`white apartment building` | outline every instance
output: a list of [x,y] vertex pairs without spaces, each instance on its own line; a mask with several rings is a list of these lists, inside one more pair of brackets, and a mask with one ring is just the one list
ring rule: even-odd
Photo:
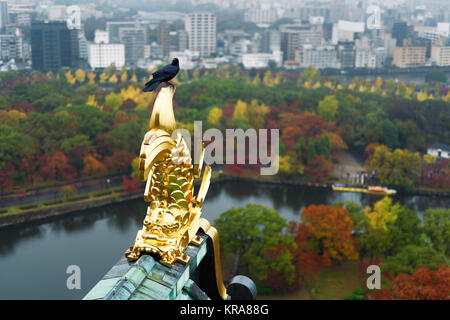
[[304,45],[301,49],[297,51],[298,58],[297,59],[300,63],[300,67],[305,67],[312,66],[318,69],[327,68],[340,68],[340,63],[338,59],[337,52],[335,46],[324,46],[314,47],[311,45]]
[[369,48],[356,48],[355,53],[355,67],[358,68],[367,68],[372,69],[377,67],[377,55]]
[[431,56],[430,56],[432,63],[433,63],[438,66],[450,66],[450,46],[433,46],[431,50]]
[[349,42],[354,41],[355,33],[363,33],[365,29],[365,22],[356,22],[340,20],[335,24],[333,25],[332,34],[332,44],[336,44],[339,42]]
[[195,51],[199,52],[200,56],[209,56],[216,53],[216,18],[214,14],[206,12],[195,12],[197,13],[192,13],[186,16],[185,25],[185,29],[189,36],[189,48],[191,51]]
[[118,44],[90,43],[88,53],[88,60],[89,64],[93,69],[100,68],[105,68],[109,67],[113,62],[117,68],[122,68],[125,64],[125,48],[124,44]]
[[272,53],[261,53],[243,54],[241,57],[242,63],[246,69],[259,68],[264,68],[268,67],[270,61],[274,61],[279,68],[282,64],[282,60],[283,54],[281,51],[276,51]]
[[258,25],[259,26],[267,26],[271,24],[277,20],[278,16],[277,9],[269,6],[261,6],[258,8],[251,8],[247,9],[244,15],[244,20],[247,22],[252,22]]

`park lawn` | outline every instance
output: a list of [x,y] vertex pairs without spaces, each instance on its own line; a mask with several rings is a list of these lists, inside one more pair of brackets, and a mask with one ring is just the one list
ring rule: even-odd
[[302,287],[293,292],[287,293],[280,293],[267,296],[258,296],[257,299],[282,300],[309,300],[313,299],[318,300],[337,300],[341,299],[346,295],[352,292],[354,288],[361,285],[360,273],[358,267],[359,261],[355,260],[343,262],[341,265],[334,265],[325,269],[318,275],[313,276],[312,284],[313,282],[314,291],[313,298],[306,288]]

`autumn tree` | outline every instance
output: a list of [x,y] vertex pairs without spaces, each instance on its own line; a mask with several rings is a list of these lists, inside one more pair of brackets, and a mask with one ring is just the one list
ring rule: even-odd
[[10,162],[6,163],[1,167],[0,168],[0,191],[2,191],[2,192],[9,187],[13,186],[13,182],[12,178],[14,174],[14,166]]
[[136,155],[132,153],[125,150],[114,150],[113,154],[111,156],[107,156],[104,158],[104,162],[108,170],[111,171],[127,170],[129,168],[132,161],[136,156]]
[[104,72],[103,71],[100,75],[100,83],[105,83],[107,81],[108,77],[108,75]]
[[85,72],[81,69],[77,69],[75,73],[75,77],[77,81],[77,82],[82,83],[86,82],[85,81],[86,76]]
[[88,155],[83,158],[84,166],[82,173],[85,176],[91,176],[104,174],[106,171],[106,167],[97,159],[99,155]]
[[213,126],[217,126],[220,124],[220,120],[222,116],[222,110],[218,107],[216,106],[210,109],[208,116],[208,123]]
[[74,85],[75,84],[77,79],[72,74],[71,70],[68,70],[65,74],[66,81],[72,85]]
[[393,299],[408,300],[448,300],[450,295],[450,266],[446,265],[442,265],[438,270],[433,271],[428,268],[424,267],[419,268],[413,275],[403,274],[398,275],[394,280],[392,291],[392,295]]
[[313,235],[317,242],[318,253],[322,254],[326,252],[333,260],[341,261],[347,259],[358,259],[358,253],[355,248],[355,242],[352,237],[353,223],[347,211],[340,207],[333,207],[325,205],[311,205],[304,208],[301,214],[301,218],[304,224],[309,227]]
[[89,72],[87,78],[88,76],[89,82],[89,84],[94,84],[95,82],[96,74],[93,72]]
[[311,83],[316,82],[320,79],[320,75],[319,71],[312,66],[309,66],[302,71],[299,77],[298,82],[299,85],[303,83],[307,82]]
[[411,153],[405,149],[398,149],[391,151],[385,146],[382,145],[375,148],[375,150],[371,157],[366,162],[366,166],[368,170],[374,170],[377,178],[382,184],[389,185],[393,185],[405,187],[411,187],[418,182],[421,164],[420,155],[417,153]]
[[52,181],[65,181],[73,179],[76,177],[76,171],[73,167],[68,164],[69,160],[66,155],[62,152],[57,150],[53,152],[48,152],[41,157],[40,162],[40,171],[42,176],[46,179]]
[[109,78],[109,82],[112,84],[116,84],[118,81],[117,75],[115,73]]

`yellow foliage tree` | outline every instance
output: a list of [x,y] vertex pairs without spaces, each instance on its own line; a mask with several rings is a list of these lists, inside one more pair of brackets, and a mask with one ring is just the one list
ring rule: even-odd
[[271,82],[272,75],[270,71],[268,69],[264,74],[263,78],[263,82],[265,86],[270,86],[268,87],[272,86],[272,80]]
[[137,77],[135,73],[133,73],[131,80],[131,82],[136,83],[137,81]]
[[247,109],[247,113],[249,121],[254,128],[262,128],[264,125],[265,117],[270,111],[269,107],[263,104],[259,105],[257,100],[253,99]]
[[273,85],[278,85],[280,83],[282,76],[282,72],[280,71],[279,70],[276,74],[276,75],[273,81]]
[[120,78],[120,82],[122,83],[126,83],[128,79],[128,76],[126,70],[124,73],[123,71]]
[[433,164],[436,160],[436,156],[427,154],[426,153],[423,157],[424,161],[428,164]]
[[96,74],[93,72],[89,72],[91,73],[88,73],[89,84],[94,84],[95,82]]
[[427,99],[428,97],[428,95],[426,91],[421,90],[417,95],[417,100],[419,101],[423,101]]
[[65,77],[67,81],[68,82],[72,85],[74,85],[76,81],[76,79],[72,74],[70,70],[69,70],[65,73]]
[[75,76],[76,80],[80,83],[84,83],[86,76],[85,72],[81,69],[77,69],[75,73]]
[[105,83],[108,78],[108,75],[104,72],[103,71],[100,75],[100,83]]
[[12,127],[18,127],[20,122],[20,119],[26,118],[27,117],[26,113],[21,112],[16,110],[12,110],[8,111],[4,110],[0,110],[0,124],[5,124]]
[[222,111],[219,107],[215,106],[210,111],[208,115],[208,123],[214,126],[218,126],[220,122],[220,120],[222,116]]
[[116,74],[114,74],[109,78],[109,82],[113,84],[116,84],[118,82],[118,78],[117,78]]
[[241,119],[247,119],[247,112],[248,106],[246,102],[239,100],[238,100],[236,104],[232,119],[235,120],[240,118]]
[[376,92],[381,92],[382,89],[383,81],[380,77],[379,75],[376,79],[375,84]]
[[95,106],[93,107],[98,107],[98,108],[100,107],[98,103],[95,98],[95,95],[89,95],[87,100],[86,103],[88,105]]
[[398,216],[399,211],[401,210],[401,207],[397,202],[394,206],[392,203],[392,198],[386,197],[379,201],[374,204],[373,209],[369,206],[365,207],[365,212],[368,219],[369,224],[371,228],[376,230],[378,229],[387,230],[387,224],[395,222]]
[[260,81],[260,75],[261,74],[257,73],[252,82],[252,84],[257,85],[259,85]]

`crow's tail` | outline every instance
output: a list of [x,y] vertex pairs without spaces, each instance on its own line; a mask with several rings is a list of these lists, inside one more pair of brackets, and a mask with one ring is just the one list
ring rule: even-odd
[[149,81],[150,82],[146,83],[145,87],[143,89],[144,92],[150,92],[155,90],[161,82],[162,81],[153,81],[155,82]]

